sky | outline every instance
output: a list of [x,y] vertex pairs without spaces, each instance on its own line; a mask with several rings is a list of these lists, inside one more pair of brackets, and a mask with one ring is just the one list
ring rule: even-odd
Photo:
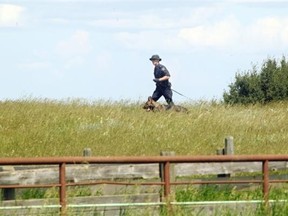
[[157,53],[162,59],[161,63],[169,70],[171,77],[172,89],[182,94],[173,93],[174,102],[205,100],[222,100],[224,91],[229,91],[229,84],[233,83],[236,73],[250,71],[254,65],[260,68],[264,61],[270,58],[280,59],[287,55],[288,41],[288,1],[265,0],[130,0],[0,0],[0,100],[15,100],[29,98],[49,99],[56,100],[75,99],[120,101],[118,100],[144,101],[153,93],[155,86],[153,79],[153,66],[148,58]]

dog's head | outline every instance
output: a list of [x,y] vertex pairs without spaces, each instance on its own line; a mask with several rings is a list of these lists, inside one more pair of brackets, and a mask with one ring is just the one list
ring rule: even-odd
[[155,107],[154,101],[151,96],[149,96],[147,102],[146,101],[143,107],[143,109],[145,109],[147,111],[154,111]]

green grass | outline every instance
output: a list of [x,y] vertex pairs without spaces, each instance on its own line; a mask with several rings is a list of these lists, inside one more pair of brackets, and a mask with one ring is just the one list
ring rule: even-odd
[[[176,191],[175,198],[177,202],[198,201],[225,201],[229,200],[233,201],[238,200],[261,200],[263,199],[262,188],[258,187],[253,190],[249,189],[244,190],[240,190],[233,186],[229,185],[204,185],[200,187],[195,187],[189,186],[185,189],[179,189]],[[278,191],[273,193],[275,194],[275,193],[279,195],[284,193],[285,192]],[[272,189],[271,192],[272,194]]]
[[[233,204],[225,205],[225,201],[243,201],[262,200],[263,197],[262,192],[262,187],[247,188],[239,190],[235,186],[227,185],[204,185],[200,187],[187,186],[187,189],[178,189],[175,195],[175,199],[177,202],[206,201],[222,201],[223,203],[216,208],[214,210],[212,214],[208,214],[214,216],[219,215],[223,216],[224,215],[230,216],[235,215],[249,215],[253,216],[257,215],[262,216],[284,216],[288,215],[288,202],[287,204],[288,197],[287,188],[288,188],[287,184],[283,184],[280,186],[271,186],[269,200],[275,200],[276,202],[270,204],[269,208],[266,207],[264,203],[254,204],[254,206],[251,204],[238,204],[238,210],[237,208],[237,204]],[[196,213],[190,215],[207,215],[204,213],[201,214],[201,209],[191,211],[192,206],[184,207],[186,206],[181,206],[175,211],[177,215],[185,215],[190,212]],[[284,199],[287,202],[283,202]]]
[[[1,145],[0,152],[1,157],[29,157],[52,156],[82,156],[83,148],[90,147],[94,156],[118,156],[159,155],[160,151],[174,151],[178,155],[216,155],[216,149],[224,147],[224,137],[233,135],[235,144],[234,148],[237,155],[244,154],[288,154],[288,102],[281,102],[267,105],[241,106],[228,106],[211,102],[201,102],[181,104],[189,109],[189,114],[169,112],[159,113],[145,112],[141,107],[141,102],[118,101],[120,102],[102,101],[89,102],[80,100],[55,101],[32,98],[14,101],[0,101],[0,141]],[[249,200],[262,198],[262,189],[237,191],[232,187],[209,186],[197,188],[189,187],[184,190],[176,190],[176,201],[219,200]],[[27,189],[22,191],[21,199],[38,198],[54,198],[58,196],[58,190]],[[250,215],[288,215],[288,204],[275,203],[271,208],[269,213],[261,206]],[[281,187],[270,190],[270,199],[288,199],[288,189]],[[88,196],[92,194],[89,189],[83,187],[69,190],[69,196]],[[174,215],[187,215],[186,210],[181,209]],[[228,211],[221,211],[218,215],[236,215]]]
[[[17,200],[34,199],[42,199],[55,198],[59,198],[59,192],[58,188],[51,188],[47,189],[39,188],[30,188],[28,189],[22,189],[17,191],[17,195],[16,198]],[[90,196],[101,195],[99,194],[92,194],[91,188],[88,186],[76,186],[72,187],[67,187],[67,197],[77,197]]]
[[223,148],[225,137],[229,135],[234,136],[235,154],[288,154],[287,144],[288,140],[288,102],[265,105],[243,106],[227,106],[210,102],[200,102],[192,104],[183,104],[190,110],[189,114],[172,112],[158,113],[145,112],[141,107],[141,102],[124,102],[96,101],[92,103],[79,100],[55,101],[36,99],[23,100],[13,101],[8,100],[0,102],[0,141],[1,145],[0,152],[1,157],[29,157],[52,156],[81,156],[85,147],[91,148],[93,156],[138,155],[159,155],[160,151],[175,151],[177,155],[215,155],[217,148]]

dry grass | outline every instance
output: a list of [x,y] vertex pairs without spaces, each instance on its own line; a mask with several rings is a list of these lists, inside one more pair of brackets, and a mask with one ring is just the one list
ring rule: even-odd
[[0,101],[0,140],[1,146],[0,151],[1,157],[77,156],[81,155],[85,147],[91,148],[94,156],[135,155],[159,155],[160,151],[175,151],[177,155],[215,155],[216,149],[224,147],[224,138],[229,135],[234,136],[235,154],[288,154],[288,149],[286,145],[288,138],[288,102],[277,103],[268,105],[240,106],[227,107],[227,106],[210,102],[200,102],[192,104],[183,104],[190,110],[189,114],[172,112],[156,113],[144,112],[139,102],[125,102],[97,101],[90,103],[79,100],[56,101],[36,99],[25,99],[17,101]]

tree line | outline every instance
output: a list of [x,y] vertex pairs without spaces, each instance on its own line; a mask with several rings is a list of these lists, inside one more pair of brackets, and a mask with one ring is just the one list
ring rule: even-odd
[[235,81],[229,85],[228,91],[225,91],[223,95],[224,103],[229,104],[252,104],[261,103],[265,104],[274,101],[280,101],[288,99],[288,63],[284,55],[280,61],[278,61],[274,58],[270,58],[266,59],[258,71],[256,66],[253,66],[252,69],[245,72],[240,73],[236,73],[235,77]]

